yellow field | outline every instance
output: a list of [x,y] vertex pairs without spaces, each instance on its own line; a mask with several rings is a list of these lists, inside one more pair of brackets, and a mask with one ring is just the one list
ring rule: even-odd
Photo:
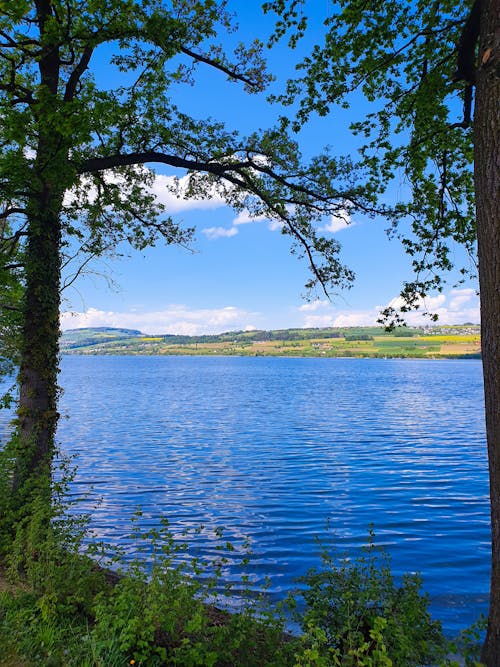
[[480,336],[463,336],[438,336],[428,337],[422,336],[406,337],[377,336],[373,340],[347,341],[343,338],[317,339],[290,341],[253,341],[248,343],[230,342],[203,343],[183,345],[162,345],[157,351],[161,354],[184,354],[191,355],[201,354],[259,356],[342,356],[365,357],[369,356],[406,357],[424,357],[432,358],[444,356],[459,356],[476,355],[480,350]]
[[480,342],[480,335],[475,335],[470,334],[468,335],[434,335],[422,337],[419,337],[420,340],[424,340],[437,341],[444,343],[465,343]]

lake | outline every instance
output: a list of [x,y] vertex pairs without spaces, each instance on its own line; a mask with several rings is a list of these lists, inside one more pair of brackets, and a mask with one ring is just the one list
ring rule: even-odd
[[[156,526],[161,515],[168,517],[174,534],[203,523],[204,528],[192,538],[195,551],[214,554],[213,528],[224,527],[224,536],[239,546],[248,537],[254,555],[249,570],[256,589],[270,576],[270,595],[281,599],[294,585],[294,580],[320,561],[317,538],[345,553],[356,554],[366,539],[369,524],[373,522],[377,541],[391,553],[394,573],[421,571],[432,602],[432,611],[451,635],[475,620],[481,611],[486,613],[490,554],[487,461],[485,445],[481,363],[474,360],[317,359],[194,357],[64,357],[61,362],[62,412],[70,417],[61,421],[59,438],[66,453],[78,453],[78,473],[71,492],[79,495],[93,489],[80,506],[92,510],[92,524],[98,536],[131,549],[129,518],[140,505],[145,525]],[[239,570],[229,564],[224,575],[236,580]],[[96,498],[102,498],[99,506],[92,509]]]

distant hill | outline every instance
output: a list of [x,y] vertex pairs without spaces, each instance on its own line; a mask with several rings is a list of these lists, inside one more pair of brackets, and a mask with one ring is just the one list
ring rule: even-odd
[[115,335],[121,335],[121,334],[138,336],[136,335],[145,335],[139,330],[122,328],[106,327],[90,327],[86,328],[67,329],[64,334],[76,334],[88,332],[97,333],[101,333]]
[[194,355],[314,357],[323,356],[331,357],[436,358],[468,358],[480,356],[480,333],[478,325],[458,325],[454,326],[436,326],[419,329],[401,327],[389,333],[381,327],[366,327],[322,328],[238,331],[226,332],[220,334],[192,336],[167,334],[154,336],[144,334],[138,330],[108,327],[85,328],[65,331],[61,338],[61,350],[63,354],[106,355]]
[[71,329],[62,333],[60,344],[62,350],[74,349],[86,347],[108,342],[116,342],[122,339],[139,338],[145,336],[140,330],[108,327],[90,327],[86,328]]

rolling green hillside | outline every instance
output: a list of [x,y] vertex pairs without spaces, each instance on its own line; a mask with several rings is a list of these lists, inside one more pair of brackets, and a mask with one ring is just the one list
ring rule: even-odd
[[136,330],[105,327],[68,330],[61,337],[61,349],[64,354],[151,355],[192,355],[322,357],[444,358],[476,358],[480,356],[480,344],[479,325],[463,325],[448,327],[444,326],[421,329],[400,328],[390,333],[379,327],[292,329],[265,331],[260,330],[228,332],[217,335],[189,336],[181,335],[146,335]]
[[74,349],[77,350],[83,348],[124,339],[128,339],[132,337],[139,338],[144,335],[138,330],[104,327],[97,327],[95,328],[84,328],[68,330],[64,332],[61,338],[60,344],[63,351]]

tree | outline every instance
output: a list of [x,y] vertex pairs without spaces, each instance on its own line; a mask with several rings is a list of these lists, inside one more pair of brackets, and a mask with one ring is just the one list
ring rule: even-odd
[[[292,126],[297,131],[313,112],[325,116],[335,104],[348,105],[350,92],[362,92],[374,110],[353,124],[351,129],[362,137],[359,166],[365,169],[365,185],[381,199],[391,196],[391,186],[402,184],[408,196],[386,207],[385,212],[412,258],[415,278],[402,286],[400,312],[389,308],[383,313],[385,321],[396,325],[408,310],[420,307],[431,289],[443,290],[446,271],[452,268],[452,243],[464,245],[480,282],[482,349],[491,499],[492,559],[489,623],[481,660],[489,667],[497,666],[500,647],[500,233],[498,211],[500,184],[499,116],[500,102],[499,56],[500,21],[498,0],[438,0],[395,3],[359,0],[340,0],[325,21],[325,39],[298,66],[300,76],[288,83],[286,93],[279,98],[285,105],[300,100],[299,110]],[[279,15],[274,41],[291,32],[288,44],[293,48],[307,29],[307,11],[302,0],[273,0],[265,6]],[[282,121],[284,128],[291,122],[285,117]],[[464,276],[471,268],[462,266]]]
[[492,0],[482,0],[479,40],[479,65],[476,70],[476,91],[474,125],[474,179],[475,183],[480,291],[481,299],[481,327],[487,440],[489,463],[492,535],[492,566],[490,590],[490,604],[487,637],[483,648],[482,659],[488,667],[498,663],[500,652],[500,235],[498,209],[500,190],[500,124],[499,120],[500,98],[499,58],[500,26],[499,5]]
[[[294,251],[306,257],[313,274],[308,286],[349,283],[353,274],[339,262],[337,242],[321,237],[316,229],[323,216],[336,214],[348,204],[354,209],[371,213],[373,197],[357,186],[349,163],[324,155],[303,166],[297,144],[277,127],[242,137],[214,119],[196,119],[180,111],[173,100],[176,85],[193,83],[196,66],[210,67],[250,92],[262,92],[270,78],[262,62],[262,44],[238,45],[230,57],[216,40],[234,29],[224,0],[2,0],[0,4],[0,196],[2,225],[10,231],[1,238],[3,252],[21,259],[1,265],[1,271],[17,272],[23,294],[19,314],[19,401],[16,433],[8,451],[12,464],[11,507],[26,513],[32,495],[49,500],[58,394],[57,380],[61,267],[66,249],[78,242],[85,253],[97,255],[125,241],[140,249],[162,238],[167,243],[188,243],[192,230],[181,228],[155,199],[150,188],[154,178],[152,163],[167,165],[190,174],[186,196],[196,198],[218,193],[234,208],[280,221]],[[111,52],[110,65],[116,69],[113,84],[100,85],[95,69],[96,57]],[[19,308],[15,303],[6,303],[3,310]]]

